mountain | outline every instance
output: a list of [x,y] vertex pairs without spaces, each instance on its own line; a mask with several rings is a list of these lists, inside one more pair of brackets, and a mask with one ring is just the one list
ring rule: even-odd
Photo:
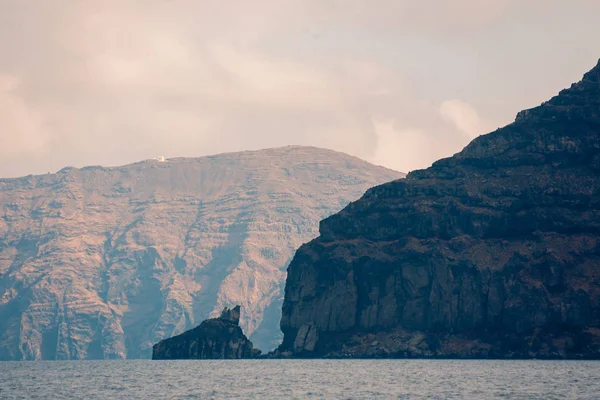
[[361,199],[320,223],[320,236],[299,249],[288,269],[281,327],[285,338],[279,350],[301,356],[348,357],[405,357],[600,358],[600,63],[580,81],[540,106],[520,113],[513,124],[476,139],[455,156],[437,161],[429,169],[412,172],[406,177],[368,190]]
[[213,318],[203,321],[199,326],[174,337],[163,340],[153,346],[152,360],[191,359],[238,359],[257,358],[262,351],[253,349],[253,345],[243,333],[239,326],[240,312],[240,305],[230,310],[226,307],[218,318]]
[[277,346],[280,335],[278,325],[286,267],[297,247],[317,235],[318,221],[360,197],[368,188],[403,175],[338,152],[308,147],[287,147],[260,151],[225,154],[209,157],[150,160],[115,168],[92,167],[64,169],[55,174],[0,180],[0,360],[150,358],[153,343],[183,332],[227,306],[242,304],[241,326],[257,346],[267,349]]

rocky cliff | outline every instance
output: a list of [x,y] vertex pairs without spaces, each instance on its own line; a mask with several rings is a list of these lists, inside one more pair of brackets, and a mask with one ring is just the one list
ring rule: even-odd
[[513,124],[473,140],[462,152],[433,164],[429,169],[412,172],[406,178],[370,189],[361,199],[321,222],[319,238],[300,248],[289,266],[281,324],[285,339],[279,351],[304,356],[355,357],[403,357],[600,358],[600,64],[578,82],[541,106],[519,113]]
[[189,359],[239,359],[256,358],[261,354],[260,350],[253,349],[253,345],[243,333],[239,326],[240,312],[240,305],[231,309],[225,308],[219,318],[214,318],[203,321],[199,326],[182,334],[162,341],[153,346],[152,360]]
[[269,349],[277,345],[285,269],[296,248],[317,235],[318,221],[361,196],[371,186],[397,178],[400,174],[333,151],[303,147],[287,147],[253,152],[244,152],[192,159],[172,159],[162,162],[152,160],[115,168],[92,167],[64,169],[55,174],[0,180],[0,360],[85,359],[150,357],[152,345],[165,338],[182,333],[231,304],[242,304],[241,326],[259,348]]

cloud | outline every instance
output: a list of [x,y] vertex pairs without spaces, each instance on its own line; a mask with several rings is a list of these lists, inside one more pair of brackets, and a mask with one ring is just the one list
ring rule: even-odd
[[[365,0],[259,0],[255,1],[177,0],[66,0],[58,4],[39,0],[7,0],[0,3],[0,86],[1,140],[0,177],[55,171],[66,165],[122,164],[156,156],[192,156],[294,144],[328,147],[403,171],[427,166],[437,158],[453,154],[475,136],[510,120],[519,109],[539,104],[551,93],[579,77],[589,59],[597,60],[600,47],[593,39],[600,30],[593,17],[600,8],[597,2],[576,0],[570,5],[557,1],[469,0],[379,1],[376,6]],[[589,30],[570,45],[530,56],[532,45],[527,39],[532,31],[541,49],[550,48],[555,33],[571,39],[572,25],[535,20],[541,4],[548,18],[562,18],[569,6],[577,16],[576,28]],[[564,80],[554,90],[531,77],[507,60],[518,59],[520,65],[543,66],[544,70]]]
[[467,135],[470,140],[482,134],[488,132],[486,124],[483,123],[473,106],[468,103],[458,99],[452,99],[443,102],[440,107],[440,112],[443,118],[448,122],[452,124],[461,132]]
[[39,156],[45,152],[50,141],[50,136],[42,116],[19,97],[18,91],[20,84],[18,78],[8,75],[0,75],[0,121],[2,121],[2,126],[0,130],[0,158],[11,161],[27,157],[35,157]]
[[415,168],[415,165],[422,166],[422,159],[430,159],[434,156],[432,152],[435,148],[435,144],[432,137],[425,132],[415,128],[402,128],[398,129],[395,122],[390,120],[379,120],[374,122],[374,127],[377,134],[377,148],[375,153],[370,161],[380,165],[385,165],[395,170],[409,172]]
[[469,103],[456,99],[443,101],[438,107],[431,104],[423,104],[418,108],[414,108],[410,115],[414,118],[376,118],[372,120],[374,130],[377,136],[377,146],[374,154],[366,159],[377,164],[384,165],[397,170],[408,172],[415,169],[426,168],[435,160],[449,156],[461,150],[468,142],[481,134],[489,132],[493,124],[480,118],[475,109]]

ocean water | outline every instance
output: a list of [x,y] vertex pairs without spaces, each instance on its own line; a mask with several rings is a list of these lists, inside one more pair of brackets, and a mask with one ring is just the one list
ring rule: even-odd
[[247,398],[273,399],[294,398],[368,399],[373,398],[430,399],[600,399],[600,362],[590,361],[494,361],[430,360],[235,360],[213,361],[67,361],[45,362],[0,362],[0,399],[214,399]]

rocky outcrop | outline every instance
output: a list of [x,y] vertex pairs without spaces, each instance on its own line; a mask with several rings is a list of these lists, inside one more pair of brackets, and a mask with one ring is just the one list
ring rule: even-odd
[[150,358],[153,344],[192,328],[230,304],[242,304],[241,326],[258,348],[271,349],[280,343],[279,323],[286,267],[298,246],[318,235],[318,221],[361,196],[367,188],[403,175],[337,152],[309,147],[286,147],[252,152],[245,152],[190,159],[150,160],[120,167],[65,168],[57,173],[16,179],[0,179],[0,360]]
[[285,338],[279,352],[312,357],[401,357],[600,358],[600,63],[580,81],[537,108],[521,112],[511,125],[475,139],[462,152],[433,164],[430,168],[410,173],[406,178],[370,189],[361,199],[321,222],[319,238],[300,248],[289,266],[281,326]]
[[253,345],[243,333],[239,326],[240,312],[240,305],[231,309],[225,308],[222,312],[220,317],[206,320],[197,327],[173,338],[166,339],[154,345],[152,357],[153,360],[189,359],[239,359],[256,358],[261,354],[260,350],[253,349]]

